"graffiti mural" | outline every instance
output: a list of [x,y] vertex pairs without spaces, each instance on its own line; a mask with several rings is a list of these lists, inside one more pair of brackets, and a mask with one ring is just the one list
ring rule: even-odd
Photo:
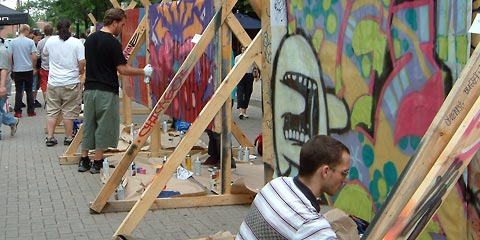
[[[154,68],[154,75],[151,80],[152,96],[153,105],[157,102],[183,62],[190,52],[194,45],[191,41],[195,34],[201,34],[212,18],[214,13],[213,0],[207,0],[201,1],[187,0],[151,5],[149,9],[149,26],[150,32],[148,35],[150,39],[149,47],[151,64]],[[214,49],[211,43],[191,73],[173,101],[170,107],[165,113],[170,116],[190,122],[193,122],[204,106],[213,94],[214,90],[213,72],[214,70]]]
[[[331,199],[337,207],[370,221],[396,182],[402,170],[417,148],[420,141],[467,60],[469,53],[469,36],[467,32],[470,22],[471,2],[451,0],[442,1],[426,0],[413,1],[345,0],[314,1],[310,0],[271,0],[272,49],[272,105],[276,175],[296,175],[300,147],[314,134],[328,134],[344,142],[351,149],[351,162],[350,181],[340,193]],[[443,239],[447,236],[465,236],[465,229],[448,227],[458,225],[460,220],[466,224],[467,207],[462,196],[461,188],[456,188],[420,237],[424,239]]]
[[[146,47],[144,43],[140,49],[134,57],[129,54],[137,44],[143,44],[138,41],[140,41],[139,36],[132,38],[138,26],[145,14],[144,9],[137,8],[137,9],[126,10],[127,20],[126,24],[122,32],[121,39],[122,44],[122,48],[128,51],[123,51],[126,58],[132,57],[131,65],[134,67],[141,67],[143,68],[146,64]],[[123,80],[124,88],[128,97],[134,101],[148,107],[148,89],[147,84],[144,84],[143,77],[139,76],[122,76]]]

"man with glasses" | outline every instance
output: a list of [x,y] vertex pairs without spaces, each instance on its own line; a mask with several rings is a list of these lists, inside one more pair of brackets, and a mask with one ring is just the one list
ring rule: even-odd
[[248,213],[239,230],[236,239],[303,239],[307,238],[316,239],[337,239],[336,235],[328,221],[320,213],[320,207],[316,199],[324,193],[335,195],[346,182],[350,167],[350,153],[348,148],[342,143],[329,136],[321,135],[316,135],[303,145],[300,154],[299,174],[295,177],[280,177],[273,180],[260,190],[256,196]]

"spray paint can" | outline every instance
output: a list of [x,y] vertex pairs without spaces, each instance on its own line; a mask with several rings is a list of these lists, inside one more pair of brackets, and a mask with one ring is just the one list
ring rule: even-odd
[[117,200],[124,200],[125,198],[125,189],[121,183],[117,188],[116,190],[117,192]]
[[136,166],[134,162],[132,162],[130,168],[130,175],[132,176],[136,176]]
[[198,156],[197,156],[195,161],[194,162],[194,172],[195,176],[200,176],[201,174],[201,161],[200,161]]
[[187,154],[185,160],[185,168],[190,171],[192,171],[192,162],[191,155],[189,154]]
[[103,167],[103,175],[106,179],[107,178],[110,176],[109,169],[109,163],[107,159],[105,158],[103,162],[102,169]]
[[134,123],[131,123],[130,130],[131,135],[132,139],[134,139],[136,135],[135,132]]
[[249,155],[249,149],[250,148],[246,147],[244,149],[244,154],[243,159],[244,161],[248,161],[250,160],[249,157],[250,153]]
[[242,160],[243,158],[243,150],[241,144],[238,148],[237,157],[238,160]]
[[162,124],[162,129],[164,133],[167,133],[168,129],[167,121],[163,121]]
[[215,180],[216,178],[215,173],[216,175],[215,171],[212,171],[210,174],[210,190],[214,190],[215,186]]

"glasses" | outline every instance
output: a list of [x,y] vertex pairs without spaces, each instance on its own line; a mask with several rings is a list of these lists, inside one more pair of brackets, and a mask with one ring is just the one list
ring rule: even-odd
[[[341,175],[346,178],[349,176],[350,169],[346,169],[346,170],[340,172]],[[335,172],[336,172],[336,169],[332,170]]]

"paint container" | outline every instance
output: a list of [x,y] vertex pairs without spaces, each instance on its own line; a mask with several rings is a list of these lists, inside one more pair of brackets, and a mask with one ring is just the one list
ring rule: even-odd
[[200,161],[198,156],[197,156],[195,161],[194,162],[194,172],[195,176],[200,176],[201,174],[201,161]]
[[250,160],[249,157],[250,153],[249,155],[249,149],[250,148],[246,147],[244,149],[244,154],[243,159],[244,161],[248,161]]
[[136,164],[133,162],[132,161],[130,168],[130,175],[132,176],[136,176],[136,172],[137,174],[136,169]]
[[140,168],[139,166],[137,169],[136,167],[136,172],[137,174],[141,174],[142,170],[141,166]]
[[243,158],[243,150],[242,146],[239,146],[238,149],[237,154],[237,158],[238,160],[242,160]]
[[162,129],[164,133],[167,133],[168,132],[168,128],[167,121],[163,121],[162,124]]
[[125,189],[121,183],[117,188],[116,190],[117,194],[117,200],[124,200],[125,198]]
[[102,169],[103,167],[103,175],[106,179],[107,178],[110,176],[109,167],[109,163],[107,159],[105,158],[103,162]]
[[192,162],[191,155],[189,154],[187,154],[185,160],[185,168],[190,171],[192,171]]

